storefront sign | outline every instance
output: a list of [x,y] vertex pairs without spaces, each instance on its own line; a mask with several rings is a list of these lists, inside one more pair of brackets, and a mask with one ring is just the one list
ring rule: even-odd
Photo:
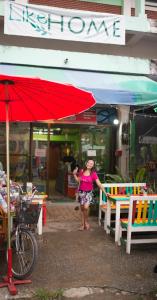
[[46,149],[45,148],[43,149],[36,148],[35,151],[35,157],[46,157]]
[[90,149],[91,150],[87,150],[87,154],[88,158],[90,156],[96,156],[96,150]]
[[59,120],[58,120],[55,121],[54,119],[53,123],[71,124],[84,124],[95,125],[97,124],[96,111],[85,111],[85,112],[66,118]]
[[120,44],[125,45],[125,35],[124,16],[112,14],[91,12],[87,11],[82,11],[69,9],[65,9],[53,7],[27,4],[26,5],[15,2],[9,1],[5,1],[5,11],[4,32],[5,34],[14,35],[38,37],[52,39],[68,40],[73,41],[92,42],[97,43]]

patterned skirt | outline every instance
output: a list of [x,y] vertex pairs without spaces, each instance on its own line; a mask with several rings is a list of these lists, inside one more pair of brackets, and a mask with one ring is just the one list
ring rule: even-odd
[[78,191],[78,201],[80,204],[81,205],[86,205],[84,204],[90,205],[92,203],[93,199],[93,195],[92,191]]

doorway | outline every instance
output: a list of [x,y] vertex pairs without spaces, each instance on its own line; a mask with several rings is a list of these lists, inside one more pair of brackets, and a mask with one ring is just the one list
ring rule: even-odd
[[[73,141],[62,141],[60,142],[52,141],[50,142],[49,155],[49,193],[50,197],[54,199],[55,198],[61,196],[69,196],[68,191],[68,180],[70,173],[72,176],[72,163],[77,161],[76,160],[76,152],[74,152],[75,146],[75,142]],[[75,196],[75,193],[73,193],[73,196]]]
[[82,168],[86,160],[90,158],[94,159],[97,172],[99,177],[102,182],[104,181],[104,174],[111,171],[112,153],[114,153],[113,137],[111,127],[107,126],[75,124],[56,124],[52,123],[48,129],[48,124],[36,124],[33,128],[32,158],[32,176],[33,181],[42,192],[46,192],[51,199],[55,199],[56,195],[62,199],[65,197],[75,198],[76,183],[73,178],[71,166],[73,160]]
[[51,180],[55,180],[58,174],[58,168],[59,162],[61,159],[61,144],[56,142],[57,143],[53,142],[50,142],[49,155],[50,155],[49,164],[49,179]]

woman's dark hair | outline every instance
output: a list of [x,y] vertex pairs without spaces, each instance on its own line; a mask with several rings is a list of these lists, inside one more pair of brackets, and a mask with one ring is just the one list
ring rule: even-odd
[[93,173],[95,170],[95,162],[93,160],[93,159],[88,159],[85,163],[85,167],[83,168],[83,172],[87,170],[87,167],[86,166],[89,160],[90,161],[91,160],[94,162],[94,165],[91,169],[91,173]]

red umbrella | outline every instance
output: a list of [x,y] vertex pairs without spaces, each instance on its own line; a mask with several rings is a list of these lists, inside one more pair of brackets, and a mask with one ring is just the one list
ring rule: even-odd
[[91,93],[85,91],[75,87],[71,85],[54,82],[43,80],[39,78],[33,78],[19,77],[0,75],[0,121],[6,121],[6,104],[8,104],[9,108],[8,116],[10,121],[35,121],[53,119],[58,119],[66,117],[72,115],[77,114],[91,107],[96,103]]
[[13,281],[12,276],[12,254],[11,247],[10,224],[10,184],[9,139],[9,122],[12,121],[31,121],[36,121],[62,118],[79,113],[86,110],[94,105],[95,101],[92,94],[71,85],[48,81],[37,78],[17,77],[5,75],[0,75],[0,121],[6,122],[6,150],[7,172],[7,179],[8,223],[8,270],[6,282],[0,285],[0,287],[7,285],[11,294],[16,294],[17,292],[14,284],[19,284],[19,281]]

